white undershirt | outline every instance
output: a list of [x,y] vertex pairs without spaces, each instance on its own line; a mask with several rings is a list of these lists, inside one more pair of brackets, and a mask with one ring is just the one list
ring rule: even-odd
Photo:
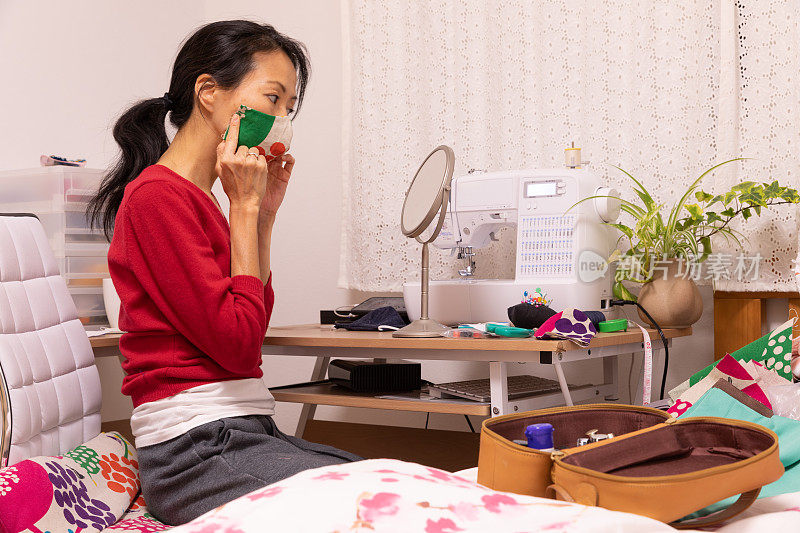
[[261,378],[247,378],[209,383],[184,390],[172,396],[138,405],[133,411],[131,418],[131,426],[137,448],[160,443],[181,435],[193,428],[206,423],[228,417],[248,415],[274,415],[275,400]]

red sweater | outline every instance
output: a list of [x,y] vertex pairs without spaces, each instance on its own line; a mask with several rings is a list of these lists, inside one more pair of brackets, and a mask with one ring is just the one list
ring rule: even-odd
[[132,398],[134,406],[173,395],[185,389],[212,382],[261,376],[261,349],[274,302],[271,275],[265,287],[258,277],[247,275],[231,276],[230,230],[227,220],[209,196],[193,183],[161,165],[154,165],[147,168],[125,188],[108,254],[109,272],[121,300],[119,327],[125,332],[120,339],[120,350],[125,359],[122,366],[126,373],[121,390]]

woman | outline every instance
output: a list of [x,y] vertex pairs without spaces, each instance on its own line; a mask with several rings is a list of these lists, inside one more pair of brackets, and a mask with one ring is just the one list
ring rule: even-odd
[[[179,525],[239,496],[309,468],[358,460],[354,454],[284,435],[271,419],[275,402],[261,378],[261,347],[274,302],[270,266],[271,231],[295,162],[288,153],[268,162],[262,151],[238,145],[240,104],[272,116],[292,115],[301,105],[310,70],[304,46],[268,26],[246,21],[222,21],[204,26],[185,42],[174,63],[169,90],[163,97],[140,101],[121,116],[112,131],[122,153],[89,207],[93,223],[101,221],[108,236],[113,232],[108,255],[109,272],[121,299],[120,328],[125,331],[119,346],[125,359],[122,392],[131,396],[134,407],[131,424],[137,448],[143,496],[151,513],[166,524]],[[231,203],[227,222],[211,189],[218,176]],[[166,115],[178,130],[170,144],[165,129]]]

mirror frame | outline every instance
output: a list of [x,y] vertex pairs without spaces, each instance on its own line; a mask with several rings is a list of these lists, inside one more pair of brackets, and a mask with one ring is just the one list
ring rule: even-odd
[[[446,210],[446,205],[450,195],[448,193],[454,169],[454,164],[455,158],[453,150],[448,146],[444,145],[440,145],[429,153],[417,170],[411,183],[406,191],[403,206],[401,212],[401,219],[400,224],[402,233],[407,237],[416,239],[420,242],[419,236],[428,228],[438,212],[440,213],[437,229],[429,241],[435,239],[439,232],[443,223]],[[406,228],[403,223],[403,216],[410,191],[417,179],[421,170],[432,156],[440,150],[444,151],[446,158],[446,164],[439,190],[439,191],[428,212],[420,224],[410,229]]]

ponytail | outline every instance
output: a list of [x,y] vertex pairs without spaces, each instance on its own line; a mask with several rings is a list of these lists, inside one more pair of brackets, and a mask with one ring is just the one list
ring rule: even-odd
[[121,149],[120,156],[104,178],[97,194],[89,203],[86,213],[91,228],[102,227],[109,242],[113,233],[115,219],[127,185],[147,167],[157,162],[169,146],[165,123],[168,112],[172,125],[179,129],[189,120],[195,105],[195,82],[200,75],[207,74],[214,78],[215,84],[224,89],[235,88],[253,68],[253,55],[258,52],[283,51],[291,61],[298,75],[296,115],[301,106],[308,81],[310,68],[306,50],[303,44],[280,33],[270,25],[243,20],[213,22],[200,28],[181,47],[173,66],[169,90],[164,96],[140,101],[123,114],[114,125],[113,136]]
[[102,227],[106,237],[110,242],[113,231],[116,214],[120,206],[126,185],[134,179],[147,167],[156,163],[169,146],[165,123],[169,102],[167,98],[152,98],[136,103],[118,119],[113,129],[113,136],[121,149],[121,153],[113,166],[103,179],[97,195],[88,203],[87,214],[91,227]]

